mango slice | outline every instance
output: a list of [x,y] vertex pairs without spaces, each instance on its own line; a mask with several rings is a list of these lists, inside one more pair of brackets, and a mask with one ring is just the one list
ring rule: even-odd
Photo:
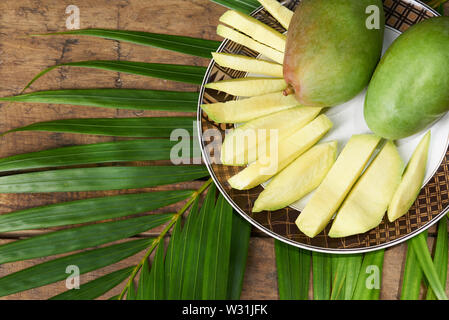
[[264,75],[276,77],[281,78],[283,77],[283,68],[280,64],[245,56],[223,53],[216,53],[212,53],[213,58],[217,64],[223,67],[241,71]]
[[352,136],[338,157],[336,161],[323,181],[317,189],[296,221],[298,228],[305,234],[310,237],[314,237],[323,230],[339,207],[364,169],[380,140],[377,136],[366,134]]
[[310,148],[324,136],[329,131],[332,126],[332,122],[325,115],[321,115],[314,120],[282,141],[278,141],[277,148],[271,152],[267,153],[267,156],[259,159],[237,174],[229,179],[228,181],[232,188],[243,190],[250,189],[268,180],[283,169],[294,160]]
[[290,164],[273,178],[269,184],[259,196],[255,203],[252,212],[258,212],[265,210],[277,210],[287,206],[302,198],[319,186],[335,161],[337,149],[337,141],[317,145],[313,147]]
[[392,222],[407,213],[410,208],[416,199],[421,189],[425,175],[431,135],[430,130],[422,139],[416,148],[408,164],[399,187],[395,193],[388,209],[388,218],[390,222]]
[[234,10],[229,10],[222,15],[219,19],[219,21],[232,27],[240,31],[249,36],[255,40],[271,47],[281,52],[285,51],[286,40],[286,36],[275,30],[267,25],[252,17],[248,15],[238,12]]
[[278,92],[284,90],[287,86],[285,82],[282,78],[269,78],[249,77],[245,77],[247,78],[242,78],[226,80],[219,81],[206,84],[205,87],[230,94],[236,96],[249,97],[261,95],[271,93]]
[[265,116],[248,122],[243,125],[228,132],[222,145],[221,152],[221,162],[226,165],[244,165],[257,160],[258,155],[268,148],[271,131],[269,130],[274,130],[278,136],[279,141],[283,141],[284,137],[303,127],[317,116],[322,108],[306,107],[294,107],[289,109]]
[[277,0],[258,0],[261,5],[281,24],[284,28],[288,30],[290,22],[292,18],[294,13],[289,9],[280,4]]
[[366,232],[376,227],[380,224],[394,193],[400,184],[404,164],[393,142],[389,141],[382,149],[360,178],[347,197],[337,214],[329,233],[329,237],[345,237]]
[[205,104],[201,105],[203,109],[214,122],[221,123],[237,123],[244,122],[276,112],[291,108],[299,105],[295,98],[292,96],[283,96],[282,91],[240,100],[235,100],[222,103]]
[[251,38],[241,33],[223,25],[217,25],[217,34],[234,42],[242,45],[260,53],[270,59],[278,63],[282,64],[284,59],[284,53],[270,47],[259,42],[258,42]]

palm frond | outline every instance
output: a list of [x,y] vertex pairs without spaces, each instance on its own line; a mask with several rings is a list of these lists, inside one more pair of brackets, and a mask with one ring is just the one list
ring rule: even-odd
[[[73,254],[45,262],[0,278],[0,297],[66,279],[64,271],[67,265],[76,265],[84,273],[106,267],[144,250],[145,254],[139,264],[116,271],[81,285],[81,290],[70,290],[57,295],[52,299],[95,299],[128,279],[122,293],[112,299],[176,299],[238,299],[242,290],[251,226],[235,213],[222,195],[217,196],[215,187],[210,180],[195,192],[186,190],[131,194],[67,202],[18,211],[0,216],[0,232],[46,228],[92,222],[100,223],[52,232],[0,246],[0,263],[50,256],[112,243],[165,224],[165,228],[156,238],[134,240]],[[365,255],[335,256],[301,250],[276,241],[275,245],[280,299],[308,299],[310,264],[312,259],[314,299],[379,299],[380,287],[366,287],[370,276],[368,269],[374,267],[382,275],[384,251],[371,252]],[[125,167],[108,166],[89,168],[78,168],[14,174],[0,177],[0,192],[6,193],[108,190],[142,188],[193,180],[209,176],[204,166],[163,166]],[[175,142],[159,139],[123,141],[60,148],[18,155],[0,159],[0,172],[112,162],[168,159]],[[132,89],[77,89],[42,91],[1,98],[0,101],[65,104],[111,108],[196,112],[199,93]],[[193,117],[167,118],[75,119],[40,122],[5,132],[30,131],[46,131],[133,137],[169,137],[173,129],[183,128],[193,135]],[[447,224],[445,220],[440,222],[433,263],[423,234],[410,241],[404,279],[409,287],[402,289],[405,295],[416,297],[424,273],[429,283],[428,299],[446,299],[443,285],[447,277]],[[180,36],[134,31],[99,29],[85,29],[47,34],[91,36],[155,47],[207,58],[219,47],[221,42]],[[202,67],[139,62],[98,60],[69,62],[49,67],[35,76],[25,88],[53,69],[64,66],[100,69],[201,85],[206,68]],[[246,71],[269,69],[268,74],[282,76],[282,65],[240,56],[217,54],[216,58],[222,66],[230,65]],[[187,203],[175,214],[154,214],[108,222],[102,220],[125,217],[170,205],[187,198]],[[248,14],[260,6],[258,0],[211,0],[227,7]],[[221,27],[224,35],[242,43],[248,43],[248,39]],[[280,20],[285,28],[292,14],[289,10]],[[164,239],[171,229],[172,233],[165,255]],[[282,64],[282,52],[269,51]],[[200,208],[200,195],[208,188],[206,197]],[[190,208],[190,212],[184,225],[180,219]],[[250,41],[256,49],[268,50]],[[134,283],[140,270],[137,291]],[[151,265],[149,258],[155,252]]]
[[49,299],[51,300],[91,300],[99,297],[105,293],[112,289],[121,283],[129,276],[132,271],[134,267],[130,266],[110,273],[86,283],[81,285],[79,289],[73,290],[68,290]]
[[[163,254],[164,250],[163,241],[159,241],[154,259],[150,269],[147,258],[151,252],[151,247],[141,263],[142,270],[140,276],[136,299],[216,299],[239,298],[240,296],[247,253],[243,251],[248,247],[250,226],[239,217],[234,217],[232,208],[221,195],[216,199],[216,188],[212,184],[200,209],[198,198],[187,204],[192,205],[184,227],[181,227],[180,219],[172,219],[174,226],[172,235],[165,256]],[[244,231],[242,239],[232,242],[232,235],[239,234]],[[131,286],[129,285],[121,292],[123,297],[126,290],[130,290]],[[238,243],[242,245],[244,249],[233,247]],[[237,266],[232,268],[234,261]]]
[[[122,293],[112,299],[135,298],[154,299],[175,296],[179,298],[239,298],[241,291],[250,232],[249,224],[232,214],[232,209],[221,195],[217,201],[215,188],[211,187],[200,210],[198,209],[200,194],[212,183],[210,179],[197,191],[169,191],[123,195],[74,201],[23,210],[0,216],[1,231],[6,232],[78,224],[128,216],[148,211],[189,198],[186,204],[176,214],[156,214],[65,229],[10,243],[0,246],[0,261],[7,262],[43,257],[85,249],[127,238],[163,224],[167,225],[156,238],[136,240],[85,251],[49,261],[0,278],[0,295],[6,295],[52,283],[67,278],[62,268],[71,264],[76,265],[84,273],[108,266],[146,249],[144,257],[138,265],[113,272],[83,285],[79,291],[65,291],[53,299],[91,299],[102,295],[129,277]],[[189,181],[208,176],[205,166],[105,166],[89,168],[77,168],[13,174],[0,177],[0,193],[21,193],[132,189]],[[112,142],[60,148],[12,156],[0,160],[0,171],[6,172],[23,170],[113,162],[169,159],[174,141],[157,139]],[[76,89],[42,91],[1,98],[1,101],[66,104],[112,108],[196,112],[198,92],[183,92],[129,89]],[[47,131],[134,137],[169,137],[174,129],[182,128],[194,134],[193,117],[165,118],[130,119],[73,119],[42,122],[8,131]],[[221,42],[179,36],[120,30],[89,29],[55,33],[62,35],[86,35],[156,47],[208,58]],[[109,70],[196,84],[201,84],[206,68],[202,67],[123,61],[101,61],[69,62],[47,68],[33,78],[27,87],[45,74],[60,66],[70,66]],[[163,239],[174,225],[173,235],[165,257]],[[181,215],[191,207],[185,227],[181,227]],[[133,281],[141,270],[137,293]],[[150,267],[148,258],[155,249],[155,257]],[[211,237],[214,230],[218,232],[218,237]]]
[[96,107],[120,109],[149,110],[175,111],[184,112],[192,112],[196,111],[198,96],[198,92],[185,92],[137,89],[110,89],[82,89],[42,91],[19,95],[6,97],[1,97],[0,101],[54,104],[65,104]]
[[198,215],[199,200],[198,198],[192,205],[189,215],[182,230],[180,223],[175,226],[174,235],[170,242],[169,247],[171,246],[171,258],[166,262],[170,262],[170,265],[166,266],[166,281],[167,285],[166,288],[167,298],[171,300],[174,299],[180,300],[182,294],[183,282],[184,277],[188,276],[186,273],[187,247],[188,242],[187,235],[191,234],[191,229],[193,225],[192,221],[194,216]]
[[[37,152],[22,154],[0,159],[0,172],[14,171],[40,168],[79,165],[98,163],[134,161],[155,160],[170,160],[172,148],[179,142],[165,139],[141,139],[137,140],[131,140],[92,144],[58,148]],[[190,150],[190,154],[184,156],[184,160],[188,160],[193,157],[195,150],[195,144]]]
[[362,264],[363,258],[363,254],[353,254],[346,256],[347,261],[345,285],[343,295],[343,300],[351,300],[353,296],[356,284],[360,271]]
[[377,251],[365,253],[361,268],[354,291],[353,300],[378,300],[380,295],[384,257],[385,250],[379,250]]
[[[180,257],[175,253],[175,249],[180,245],[181,229],[182,222],[180,218],[173,227],[171,237],[167,249],[164,261],[164,285],[165,299],[170,299],[170,297],[174,295],[174,291],[181,290],[176,287],[176,280],[174,279],[179,279],[179,261]],[[192,206],[190,213],[195,212],[195,207],[198,202],[196,201]]]
[[0,177],[0,193],[7,193],[60,192],[75,191],[91,191],[106,190],[133,189],[151,187],[193,180],[208,176],[208,170],[203,166],[145,166],[139,167],[126,166],[122,167],[104,167],[84,168],[66,169],[18,174]]
[[197,119],[193,117],[143,117],[139,118],[96,118],[74,119],[69,119],[39,122],[7,131],[3,135],[14,132],[29,131],[36,131],[59,132],[113,136],[122,137],[146,137],[151,138],[170,137],[171,133],[176,129],[186,130],[191,137],[193,134],[194,121]]
[[67,266],[73,265],[77,266],[82,274],[108,266],[131,256],[145,249],[152,243],[153,239],[138,239],[101,248],[86,251],[74,254],[42,263],[33,266],[0,278],[0,296],[4,296],[53,283],[62,280],[66,279],[67,275],[65,272]]
[[145,285],[145,289],[147,292],[148,297],[147,300],[163,300],[165,297],[165,286],[164,253],[164,243],[165,242],[161,241],[157,248],[151,268],[148,281]]
[[174,190],[172,191],[164,191],[133,194],[128,194],[86,199],[60,203],[44,206],[37,207],[0,215],[0,233],[22,230],[38,229],[91,222],[123,217],[153,210],[173,204],[192,196],[193,190]]
[[228,294],[227,298],[231,300],[236,300],[240,299],[245,271],[251,232],[251,225],[237,214],[234,213],[232,219],[231,251],[230,256],[228,284],[228,288],[227,290]]
[[192,227],[185,236],[186,246],[186,256],[184,274],[186,275],[182,280],[182,288],[181,299],[201,299],[202,293],[202,276],[204,268],[204,262],[206,250],[208,223],[209,221],[208,216],[214,208],[216,189],[215,185],[211,185],[204,201],[200,209],[198,214],[191,217],[191,222]]
[[149,290],[146,289],[150,286],[149,285],[150,271],[148,259],[147,258],[141,268],[140,275],[138,285],[137,287],[136,300],[149,300]]
[[230,268],[229,263],[222,263],[222,261],[229,261],[231,252],[232,218],[232,207],[226,204],[226,200],[222,196],[218,198],[215,208],[212,213],[206,213],[213,216],[207,218],[209,220],[205,227],[207,236],[204,260],[205,261],[202,279],[203,284],[202,289],[202,299],[218,299],[222,300],[227,298],[229,271]]
[[[418,261],[414,250],[409,240],[407,247],[407,250],[405,264],[403,274],[401,293],[400,300],[418,300],[420,296],[421,288],[423,277],[423,273]],[[426,239],[427,237],[427,231],[424,232]]]
[[332,270],[331,255],[317,252],[313,252],[312,255],[313,279],[313,294],[314,300],[330,300],[332,277]]
[[275,240],[276,263],[277,267],[279,299],[284,300],[307,300],[308,298],[311,261],[311,252],[297,248],[277,240]]
[[[187,202],[173,217],[168,224],[155,240],[149,248],[144,256],[140,262],[135,268],[132,273],[126,285],[122,291],[118,298],[119,300],[123,298],[132,285],[132,283],[138,272],[143,266],[148,263],[148,259],[151,254],[156,247],[163,241],[163,238],[167,233],[180,219],[183,214],[192,206],[190,214],[192,213],[192,209],[197,208],[199,197],[210,185],[213,181],[210,179],[197,190]],[[161,285],[165,286],[166,281]],[[177,287],[181,284],[177,283]],[[189,219],[191,216],[189,214]]]
[[437,10],[439,14],[444,15],[444,4],[448,1],[446,0],[424,0],[424,2],[433,8]]
[[82,29],[80,30],[75,30],[51,33],[39,35],[39,36],[58,35],[76,35],[91,36],[115,40],[128,42],[141,45],[154,47],[182,53],[207,58],[211,58],[211,52],[215,52],[218,48],[221,42],[217,41],[182,36],[135,31],[123,30],[101,29]]
[[100,69],[117,72],[139,75],[143,76],[175,81],[201,85],[202,81],[207,68],[199,66],[180,65],[168,64],[151,63],[128,61],[104,60],[94,60],[92,61],[88,61],[68,62],[55,65],[45,69],[38,74],[27,84],[23,90],[28,88],[37,80],[49,72],[57,68],[67,66]]
[[167,222],[172,218],[173,214],[153,214],[140,217],[110,222],[100,223],[57,231],[22,240],[19,240],[9,243],[0,246],[0,264],[43,257],[65,253],[92,247],[119,240],[127,238],[157,227]]
[[[446,284],[448,271],[448,236],[447,221],[447,217],[443,217],[440,221],[438,225],[437,237],[435,247],[434,257],[433,261],[439,277],[444,289],[446,288]],[[426,296],[426,300],[436,300],[437,298],[435,294],[431,288],[429,288]]]
[[347,257],[336,255],[331,256],[332,264],[332,288],[330,300],[338,300],[342,299],[345,291],[345,284],[347,269]]
[[347,255],[335,255],[331,256],[332,272],[332,283],[331,300],[351,300],[353,296],[358,276],[360,272],[361,267],[363,258],[363,254],[349,254]]

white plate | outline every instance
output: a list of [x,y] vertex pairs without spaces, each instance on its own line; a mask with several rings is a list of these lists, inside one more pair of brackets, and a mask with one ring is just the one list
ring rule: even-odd
[[[338,153],[343,148],[351,136],[357,134],[361,134],[372,133],[365,122],[363,113],[366,90],[353,99],[341,105],[330,108],[324,113],[330,118],[334,125],[330,132],[319,142],[338,140]],[[429,156],[424,184],[426,184],[436,172],[445,155],[448,146],[449,130],[449,114],[447,114],[424,130],[412,136],[395,141],[402,159],[407,163],[416,147],[423,136],[430,128],[431,131],[431,142],[429,152]],[[387,49],[400,34],[398,31],[387,26],[385,30],[383,55]],[[300,211],[303,209],[313,193],[312,192],[300,200],[289,206]],[[268,181],[261,186],[265,186],[270,182]]]

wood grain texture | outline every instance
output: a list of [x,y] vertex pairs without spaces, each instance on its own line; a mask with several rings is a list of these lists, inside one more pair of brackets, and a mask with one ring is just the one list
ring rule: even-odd
[[[206,0],[98,0],[94,2],[87,0],[9,0],[0,2],[0,96],[18,94],[33,76],[46,67],[62,62],[107,59],[186,64],[207,66],[209,60],[115,41],[85,37],[30,37],[34,34],[65,30],[66,6],[74,4],[80,8],[81,18],[81,28],[112,28],[176,34],[218,40],[215,31],[219,16],[227,9]],[[47,89],[112,87],[121,88],[139,88],[196,91],[198,86],[105,71],[65,67],[51,72],[35,83],[28,91],[35,91]],[[168,116],[178,114],[173,112],[118,110],[87,107],[37,104],[0,103],[0,132],[39,121],[73,118],[102,117],[128,117],[161,115]],[[242,299],[277,299],[277,279],[274,255],[274,241],[253,229]],[[60,133],[20,132],[0,137],[0,157],[57,147],[98,142],[112,141],[116,138],[87,135],[80,135]],[[0,214],[35,206],[92,197],[122,193],[153,190],[194,189],[200,186],[202,182],[190,182],[163,187],[125,191],[91,192],[81,192],[46,194],[0,195]],[[398,299],[406,245],[399,245],[386,251],[381,299]],[[45,299],[65,290],[64,281],[55,284],[27,291],[0,299]],[[138,262],[141,254],[114,265],[80,276],[83,283],[110,272]],[[0,277],[50,259],[44,258],[23,262],[0,265]],[[42,233],[43,231],[28,231],[0,235],[0,244]],[[180,203],[154,212],[173,212],[182,207]],[[117,287],[102,298],[107,298],[119,293],[121,287]],[[157,229],[138,236],[152,236],[161,229]],[[446,5],[446,14],[449,14],[449,5]]]

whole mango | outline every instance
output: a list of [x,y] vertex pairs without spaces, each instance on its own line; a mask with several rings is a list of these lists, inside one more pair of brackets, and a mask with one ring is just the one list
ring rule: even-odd
[[369,85],[365,101],[364,114],[367,124],[374,133],[387,139],[400,139],[411,135],[420,131],[437,119],[449,109],[449,17],[438,17],[426,20],[413,26],[399,36],[387,51],[378,66]]
[[322,107],[338,105],[353,98],[366,87],[381,56],[385,23],[385,18],[381,0],[302,0],[296,10],[289,26],[283,67],[284,77],[289,86],[283,94],[295,93],[297,100],[303,105]]

